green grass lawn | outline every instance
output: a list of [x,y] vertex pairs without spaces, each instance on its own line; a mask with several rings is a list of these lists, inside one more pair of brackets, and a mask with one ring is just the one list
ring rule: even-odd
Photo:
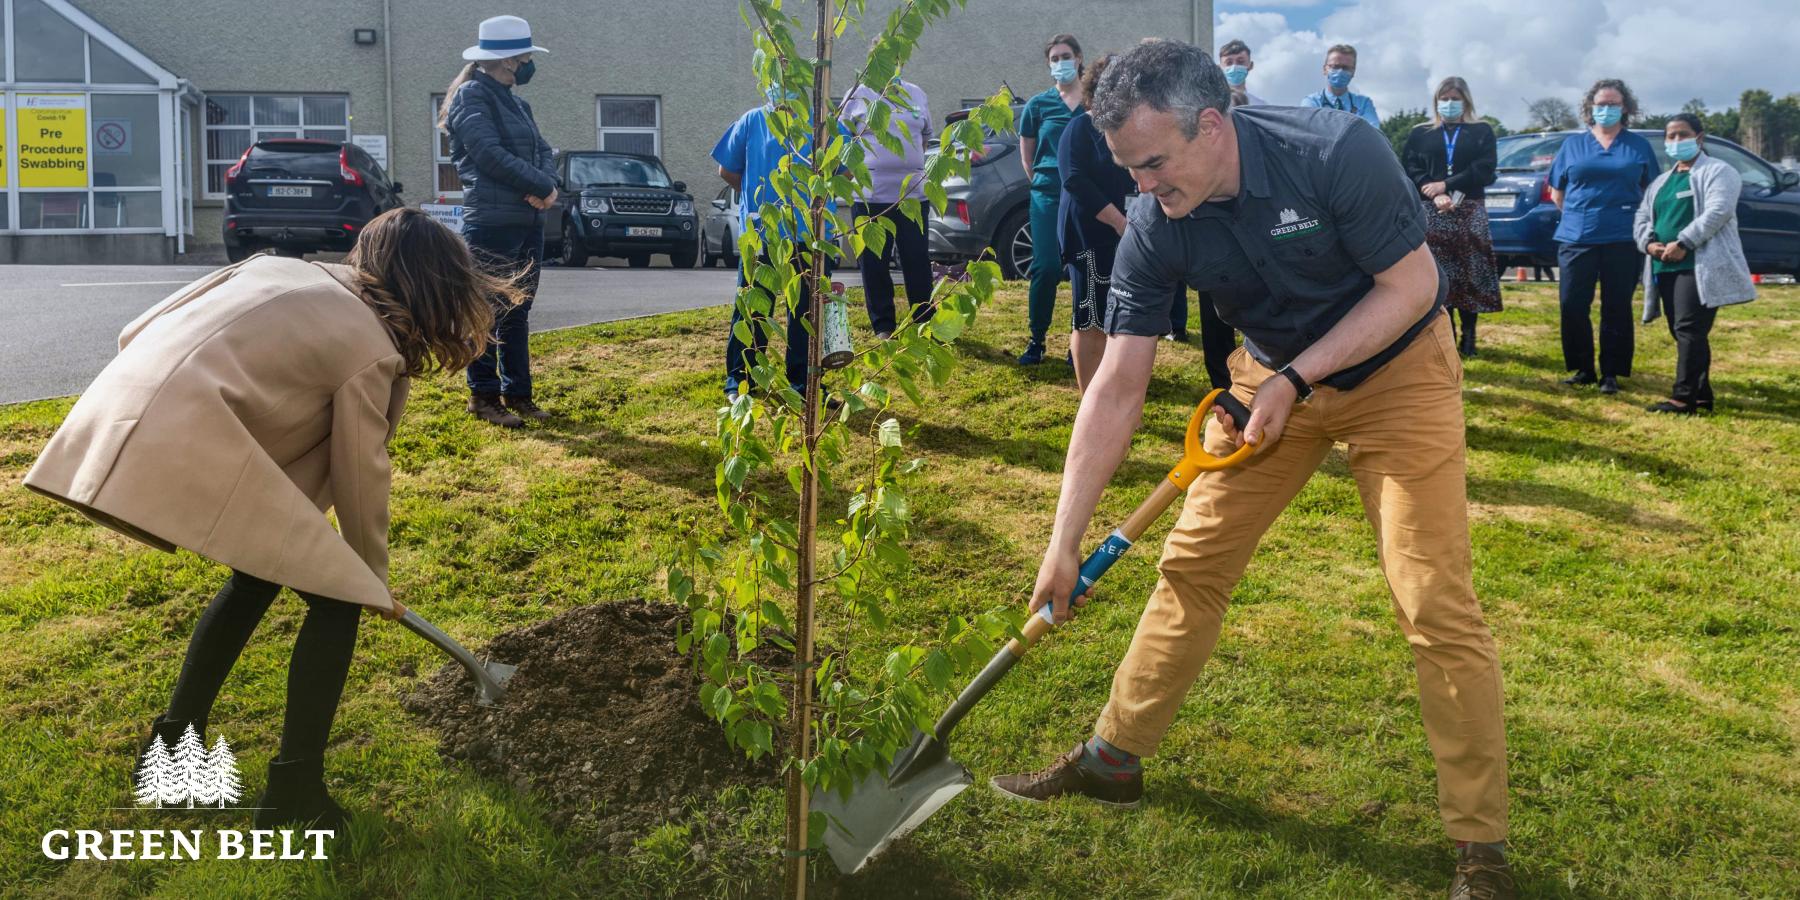
[[[1656,418],[1640,410],[1669,388],[1673,345],[1661,323],[1638,329],[1638,372],[1613,399],[1561,387],[1554,288],[1508,286],[1506,313],[1482,317],[1482,355],[1467,366],[1469,480],[1478,590],[1501,647],[1511,754],[1513,856],[1526,896],[1794,896],[1800,892],[1800,493],[1800,288],[1765,287],[1762,301],[1722,312],[1713,338],[1719,414],[1699,419]],[[359,816],[331,862],[47,862],[37,848],[47,828],[248,827],[247,815],[126,811],[134,743],[168,699],[193,622],[225,571],[190,554],[164,555],[128,542],[17,485],[71,401],[0,407],[0,893],[57,896],[707,896],[743,890],[776,859],[688,852],[710,823],[772,848],[780,827],[775,793],[717,796],[643,838],[629,857],[581,858],[534,798],[446,767],[399,699],[443,659],[397,625],[367,618],[327,767],[335,794]],[[1372,535],[1339,451],[1274,526],[1236,594],[1223,639],[1148,772],[1148,804],[1127,814],[1075,802],[1028,807],[973,787],[916,833],[892,882],[857,891],[957,885],[970,896],[1121,897],[1181,896],[1430,897],[1451,877],[1407,647],[1394,622]],[[400,598],[469,644],[577,605],[660,594],[657,559],[679,515],[717,516],[710,449],[725,313],[717,309],[562,332],[536,340],[541,403],[565,415],[553,425],[510,434],[471,421],[455,377],[420,384],[394,447],[393,587]],[[1023,288],[1009,286],[960,344],[964,363],[930,416],[902,400],[895,410],[927,467],[913,491],[916,562],[896,622],[929,633],[942,618],[1023,602],[1043,548],[1077,396],[1053,340],[1050,364],[1022,371]],[[1088,734],[1153,580],[1157,546],[1171,514],[1111,573],[1090,612],[1048,640],[957,731],[953,749],[979,778],[1040,766]],[[278,740],[288,652],[303,605],[279,600],[229,682],[211,723],[234,744],[252,791]],[[1171,463],[1203,377],[1198,348],[1165,344],[1134,451],[1108,491],[1094,534],[1133,508]],[[826,640],[856,649],[857,633],[840,630]]]

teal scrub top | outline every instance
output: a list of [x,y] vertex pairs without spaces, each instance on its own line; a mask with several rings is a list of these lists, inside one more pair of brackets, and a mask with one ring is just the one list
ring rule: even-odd
[[1062,131],[1074,117],[1084,111],[1080,105],[1072,109],[1066,105],[1058,91],[1053,87],[1030,98],[1026,103],[1021,115],[1019,133],[1022,138],[1036,138],[1036,144],[1032,161],[1032,189],[1060,195],[1061,185],[1058,170],[1057,150]]

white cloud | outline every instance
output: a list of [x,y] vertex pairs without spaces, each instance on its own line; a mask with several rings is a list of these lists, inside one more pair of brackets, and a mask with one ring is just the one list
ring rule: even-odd
[[1713,110],[1735,106],[1743,90],[1762,87],[1779,96],[1800,89],[1790,57],[1793,52],[1792,0],[1732,0],[1727,14],[1672,0],[1433,0],[1361,0],[1326,15],[1316,30],[1291,30],[1280,12],[1226,12],[1216,17],[1215,43],[1240,38],[1252,46],[1256,63],[1249,90],[1274,103],[1293,103],[1322,86],[1321,66],[1326,47],[1345,41],[1359,50],[1358,73],[1351,89],[1372,96],[1383,116],[1403,108],[1423,109],[1437,80],[1451,74],[1466,77],[1483,113],[1497,116],[1510,127],[1522,127],[1527,101],[1553,95],[1575,103],[1597,77],[1623,77],[1649,112],[1673,112],[1690,98],[1701,97]]

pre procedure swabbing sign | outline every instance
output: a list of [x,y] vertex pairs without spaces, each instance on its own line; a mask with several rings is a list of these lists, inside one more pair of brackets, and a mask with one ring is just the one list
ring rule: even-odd
[[88,139],[86,97],[80,94],[58,95],[19,95],[16,113],[19,183],[22,188],[88,188]]

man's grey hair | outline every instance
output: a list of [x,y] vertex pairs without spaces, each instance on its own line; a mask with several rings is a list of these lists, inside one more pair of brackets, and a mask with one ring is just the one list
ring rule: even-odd
[[1111,62],[1098,81],[1088,111],[1096,127],[1107,132],[1118,130],[1138,108],[1147,106],[1155,110],[1174,114],[1185,137],[1192,139],[1197,133],[1200,114],[1208,107],[1223,113],[1228,109],[1232,91],[1220,68],[1205,50],[1190,43],[1165,39],[1147,39]]

